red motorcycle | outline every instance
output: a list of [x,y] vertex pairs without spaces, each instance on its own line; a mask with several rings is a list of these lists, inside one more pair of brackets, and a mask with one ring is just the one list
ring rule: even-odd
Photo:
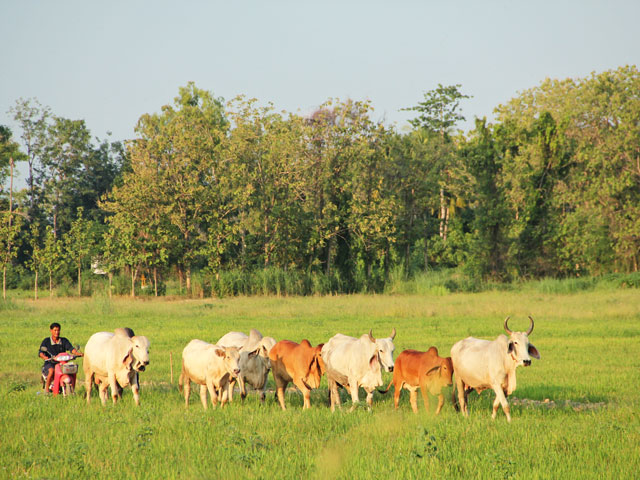
[[[78,370],[78,365],[72,362],[77,356],[67,352],[62,352],[52,357],[51,360],[55,363],[54,370],[54,377],[52,382],[50,385],[50,392],[55,396],[61,392],[65,397],[75,392],[76,377]],[[42,373],[42,388],[44,389],[46,382],[46,376]]]

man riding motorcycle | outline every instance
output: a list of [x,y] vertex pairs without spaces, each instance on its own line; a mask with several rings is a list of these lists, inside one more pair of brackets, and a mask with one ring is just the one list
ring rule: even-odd
[[45,361],[41,371],[46,378],[45,392],[49,392],[50,385],[54,376],[55,363],[51,359],[56,355],[63,352],[70,352],[76,356],[83,356],[84,354],[76,349],[66,337],[60,337],[61,327],[59,323],[55,322],[50,325],[51,336],[44,339],[41,344],[39,351],[39,357]]

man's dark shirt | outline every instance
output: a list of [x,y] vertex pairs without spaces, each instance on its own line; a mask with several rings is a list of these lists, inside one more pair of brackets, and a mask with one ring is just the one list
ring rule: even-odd
[[[51,337],[47,337],[42,341],[41,346],[39,350],[38,355],[42,352],[42,347],[46,348],[47,352],[42,353],[47,353],[52,357],[60,353],[73,350],[73,347],[71,343],[68,339],[64,337],[60,337],[58,343],[53,343]],[[53,364],[53,362],[45,361],[45,364],[49,363]]]

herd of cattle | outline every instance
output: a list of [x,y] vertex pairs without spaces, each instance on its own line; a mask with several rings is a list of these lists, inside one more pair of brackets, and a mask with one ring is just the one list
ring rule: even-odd
[[[417,413],[417,390],[421,390],[425,408],[429,410],[429,393],[439,397],[436,415],[444,404],[443,387],[451,385],[455,374],[459,409],[468,417],[467,395],[472,390],[492,389],[495,393],[492,418],[496,417],[498,407],[502,405],[507,421],[511,420],[507,396],[516,389],[516,367],[531,365],[531,357],[540,359],[538,351],[528,338],[535,326],[532,317],[527,332],[513,332],[508,328],[508,316],[503,325],[508,337],[502,334],[492,341],[469,337],[453,344],[450,357],[439,357],[437,348],[431,347],[425,352],[405,350],[393,361],[395,328],[388,338],[374,338],[371,331],[358,338],[337,334],[323,344],[312,346],[306,339],[298,343],[288,340],[277,341],[271,337],[265,337],[253,328],[248,335],[240,332],[226,333],[215,345],[196,339],[189,342],[182,352],[182,370],[178,383],[188,407],[192,382],[199,384],[202,406],[207,409],[207,391],[214,408],[220,400],[222,406],[233,399],[234,386],[237,381],[243,400],[247,393],[247,384],[260,392],[261,400],[265,399],[268,373],[271,369],[275,383],[277,399],[282,409],[286,409],[284,392],[291,381],[302,392],[305,408],[310,408],[310,391],[319,387],[322,375],[326,375],[332,412],[340,403],[339,387],[344,388],[351,396],[353,408],[359,403],[359,388],[365,389],[367,405],[371,408],[374,389],[383,386],[381,371],[393,372],[393,377],[384,394],[394,385],[394,404],[397,409],[402,388],[409,390],[411,407]],[[97,384],[102,404],[106,404],[109,387],[114,404],[121,395],[123,387],[131,386],[135,403],[139,404],[139,375],[149,363],[149,340],[143,336],[136,336],[130,328],[120,328],[113,331],[93,334],[86,345],[83,365],[88,403],[93,384]],[[451,396],[456,408],[455,396]]]

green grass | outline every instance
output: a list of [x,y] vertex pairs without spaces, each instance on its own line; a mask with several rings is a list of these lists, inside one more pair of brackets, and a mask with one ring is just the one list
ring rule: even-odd
[[[242,297],[196,300],[96,298],[13,299],[0,308],[0,478],[370,478],[631,478],[640,467],[639,381],[640,377],[640,292],[634,289],[581,289],[568,293],[548,293],[538,287],[520,291],[417,295],[369,295],[310,297]],[[445,356],[454,342],[469,335],[485,338],[497,337],[508,314],[512,329],[526,329],[529,314],[537,321],[531,339],[542,355],[531,367],[518,369],[518,387],[512,396],[512,421],[509,425],[500,410],[495,421],[490,420],[493,393],[470,394],[471,418],[463,418],[447,403],[438,418],[420,408],[419,415],[412,414],[405,392],[398,412],[393,409],[392,394],[374,396],[373,412],[361,407],[349,414],[347,395],[342,394],[346,409],[330,414],[325,381],[312,395],[312,409],[302,412],[302,397],[296,393],[287,394],[288,411],[282,412],[270,394],[263,406],[254,394],[223,409],[203,411],[196,392],[187,410],[176,387],[182,347],[194,337],[213,342],[229,330],[247,331],[254,327],[274,338],[323,342],[337,332],[358,335],[372,329],[375,336],[386,336],[396,327],[396,354],[409,347],[424,350],[434,344]],[[81,395],[65,399],[39,396],[37,347],[54,319],[62,324],[62,335],[83,346],[93,332],[127,326],[151,339],[151,365],[142,376],[141,406],[135,408],[129,388],[120,404],[101,406],[96,394],[90,406]],[[173,358],[174,384],[170,384],[170,352]]]

